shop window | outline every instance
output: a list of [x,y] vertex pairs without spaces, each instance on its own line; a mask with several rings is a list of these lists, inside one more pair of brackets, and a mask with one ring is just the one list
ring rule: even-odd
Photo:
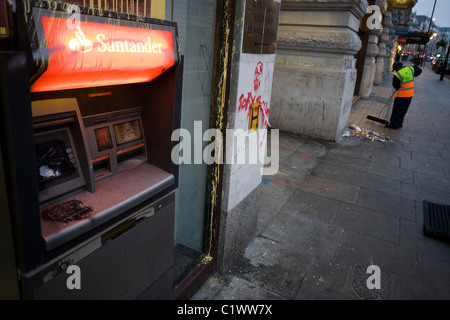
[[132,14],[156,18],[165,19],[164,12],[165,14],[165,0],[105,0],[101,1],[89,0],[61,0],[61,2],[72,4],[80,6],[98,9],[109,10],[118,12],[123,13]]

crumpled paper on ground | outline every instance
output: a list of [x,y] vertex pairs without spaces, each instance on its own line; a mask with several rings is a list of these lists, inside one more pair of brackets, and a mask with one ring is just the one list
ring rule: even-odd
[[353,124],[349,126],[350,131],[345,131],[343,134],[344,137],[352,136],[356,136],[367,140],[376,141],[386,142],[387,141],[391,141],[390,137],[386,137],[384,134],[362,128]]

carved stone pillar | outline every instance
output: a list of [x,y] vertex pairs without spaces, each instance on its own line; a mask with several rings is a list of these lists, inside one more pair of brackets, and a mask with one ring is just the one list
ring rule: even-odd
[[294,133],[335,141],[348,123],[356,80],[355,55],[361,48],[361,41],[358,36],[359,20],[364,15],[368,5],[367,0],[282,0],[272,92],[270,117],[272,127]]
[[388,30],[389,39],[386,44],[387,49],[387,53],[388,53],[385,60],[385,75],[390,75],[391,73],[393,62],[395,61],[395,57],[397,50],[397,40],[398,36],[396,36],[395,28],[393,24],[392,23]]
[[381,35],[379,39],[379,46],[378,44],[379,50],[378,55],[376,59],[376,68],[374,82],[375,85],[379,85],[384,76],[385,67],[384,69],[385,61],[385,56],[387,55],[386,46],[386,42],[387,42],[389,38],[388,31],[391,21],[390,16],[386,16],[387,13],[382,12],[384,13],[383,22],[382,21],[383,26],[383,30]]
[[[394,45],[395,29],[392,22],[392,15],[391,11],[387,11],[384,16],[383,21],[383,33],[381,37],[386,36],[387,38],[385,42],[385,53],[382,74],[382,78],[384,78],[390,74],[391,66],[392,66],[393,54],[395,54],[394,49]],[[383,34],[386,33],[386,35]]]
[[360,95],[362,99],[367,99],[369,98],[373,88],[376,67],[375,60],[379,52],[378,44],[378,38],[380,30],[373,30],[370,35],[368,41],[366,55],[364,63],[364,69],[362,75],[360,91]]
[[386,50],[386,42],[388,39],[388,34],[385,30],[380,37],[379,48],[379,52],[376,61],[376,70],[375,74],[374,83],[375,85],[379,85],[384,76],[384,72],[385,68],[384,69],[385,61],[385,57],[387,53]]
[[[364,60],[364,67],[362,75],[360,89],[359,94],[362,99],[368,99],[371,95],[374,83],[376,71],[376,59],[379,53],[378,40],[382,32],[382,28],[381,24],[377,30],[374,24],[370,30],[370,34],[368,40],[366,52],[366,56]],[[385,0],[376,0],[374,5],[378,6],[380,15],[384,13],[386,4],[385,5]],[[379,22],[381,22],[381,16],[380,18]]]

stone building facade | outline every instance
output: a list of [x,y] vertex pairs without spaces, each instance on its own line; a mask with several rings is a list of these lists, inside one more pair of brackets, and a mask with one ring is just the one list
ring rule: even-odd
[[346,127],[352,104],[358,98],[366,99],[370,97],[374,85],[378,85],[383,77],[388,76],[396,51],[395,23],[402,23],[405,12],[391,11],[384,0],[282,0],[271,106],[271,125],[276,128],[297,134],[335,141]]

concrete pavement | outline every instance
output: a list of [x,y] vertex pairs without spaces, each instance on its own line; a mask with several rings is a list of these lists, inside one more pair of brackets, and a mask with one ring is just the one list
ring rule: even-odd
[[[222,274],[214,273],[194,296],[192,300],[255,300],[268,299],[285,300],[308,299],[320,300],[337,299],[450,299],[450,243],[428,237],[423,232],[423,199],[450,205],[450,80],[439,81],[439,77],[426,66],[423,74],[416,79],[415,95],[402,129],[394,130],[366,119],[368,113],[377,114],[393,91],[390,77],[374,88],[370,99],[358,101],[353,105],[349,123],[390,136],[390,142],[372,141],[353,136],[345,137],[334,143],[302,137],[287,133],[280,133],[280,169],[277,175],[264,177],[261,189],[259,219],[255,237],[230,269]],[[371,274],[381,276],[372,283],[380,283],[380,289],[369,289],[366,282]],[[392,101],[381,116],[389,118]],[[378,266],[380,273],[373,271],[369,266]]]

